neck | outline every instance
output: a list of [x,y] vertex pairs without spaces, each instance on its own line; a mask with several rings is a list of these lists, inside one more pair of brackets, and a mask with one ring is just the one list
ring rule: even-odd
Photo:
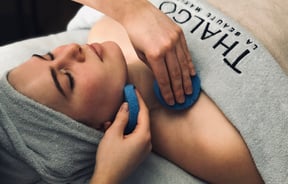
[[133,62],[135,63],[128,64],[128,80],[127,82],[135,85],[136,89],[139,91],[145,102],[148,108],[151,110],[159,106],[159,104],[154,94],[153,87],[154,78],[152,73],[151,71],[144,63],[140,62]]

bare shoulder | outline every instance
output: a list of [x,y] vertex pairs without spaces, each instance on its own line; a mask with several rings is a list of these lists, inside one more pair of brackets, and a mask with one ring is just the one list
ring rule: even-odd
[[207,0],[210,4],[217,8],[227,15],[234,19],[247,29],[253,33],[265,46],[279,63],[288,75],[288,51],[288,21],[286,20],[288,16],[288,1],[286,0],[225,0]]

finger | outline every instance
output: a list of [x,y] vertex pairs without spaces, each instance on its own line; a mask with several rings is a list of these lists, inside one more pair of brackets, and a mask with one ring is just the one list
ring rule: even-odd
[[191,55],[188,48],[186,40],[184,34],[182,34],[182,36],[180,38],[182,49],[183,53],[184,52],[186,60],[184,60],[188,65],[189,72],[191,76],[192,76],[196,75],[196,71],[193,63]]
[[[191,73],[189,68],[189,63],[192,63],[191,58],[189,53],[187,56],[187,53],[184,48],[185,48],[186,44],[183,45],[180,41],[176,48],[177,55],[178,59],[181,69],[182,73],[182,77],[184,93],[188,95],[191,94],[192,94],[193,89],[192,88]],[[187,50],[187,47],[186,48]]]
[[126,126],[128,122],[129,116],[129,109],[128,104],[129,103],[125,102],[120,106],[120,108],[117,113],[114,121],[110,126],[110,127],[107,131],[113,132],[114,133],[120,136],[123,136],[123,133]]
[[170,78],[174,96],[175,98],[178,103],[184,103],[185,100],[183,87],[182,82],[182,73],[181,69],[180,64],[177,57],[176,51],[174,48],[173,51],[168,52],[166,56],[166,62]]
[[140,132],[145,133],[150,132],[150,126],[149,111],[142,97],[138,91],[136,89],[136,93],[139,105],[139,111],[137,120],[137,124],[135,129],[134,132]]
[[[156,60],[150,59],[149,63],[151,64],[151,68],[156,79],[158,83],[160,90],[161,93],[166,103],[170,105],[174,105],[175,103],[173,94],[172,89],[170,85],[170,80],[169,75],[166,64],[164,58],[161,58]],[[148,59],[149,61],[149,58]]]

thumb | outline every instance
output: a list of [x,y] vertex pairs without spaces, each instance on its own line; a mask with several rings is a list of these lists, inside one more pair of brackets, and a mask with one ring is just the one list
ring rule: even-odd
[[120,107],[119,111],[117,113],[113,123],[112,124],[109,128],[108,131],[112,131],[115,134],[119,134],[117,135],[123,136],[124,132],[124,130],[128,122],[129,116],[129,110],[128,103],[126,102],[124,102]]

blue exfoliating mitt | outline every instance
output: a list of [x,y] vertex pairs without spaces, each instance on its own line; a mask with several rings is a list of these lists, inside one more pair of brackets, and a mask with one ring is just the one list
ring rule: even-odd
[[[161,94],[160,89],[157,82],[155,80],[154,85],[154,91],[156,96],[161,104],[169,109],[180,110],[186,109],[192,106],[197,100],[200,94],[201,88],[200,81],[199,77],[196,75],[192,77],[191,76],[193,91],[193,93],[189,95],[185,95],[185,102],[181,104],[179,103],[175,103],[175,104],[171,106],[166,103],[163,98]],[[136,94],[134,85],[130,84],[127,84],[124,88],[124,102],[128,102],[129,108],[129,119],[127,125],[125,129],[124,134],[128,134],[132,132],[135,128],[136,127],[139,110],[139,105],[138,100]]]
[[130,84],[129,84],[124,87],[124,101],[127,102],[128,102],[129,108],[129,118],[128,123],[125,129],[124,134],[128,134],[132,132],[135,128],[137,123],[138,114],[139,110],[139,105],[138,100],[136,94],[134,85]]
[[161,94],[159,86],[156,80],[154,82],[154,91],[156,96],[161,104],[169,109],[178,110],[182,110],[186,109],[190,107],[197,101],[200,94],[201,88],[200,80],[198,76],[199,75],[196,75],[191,77],[193,92],[193,93],[189,95],[185,95],[185,102],[183,103],[176,103],[173,105],[168,105],[163,98]]

